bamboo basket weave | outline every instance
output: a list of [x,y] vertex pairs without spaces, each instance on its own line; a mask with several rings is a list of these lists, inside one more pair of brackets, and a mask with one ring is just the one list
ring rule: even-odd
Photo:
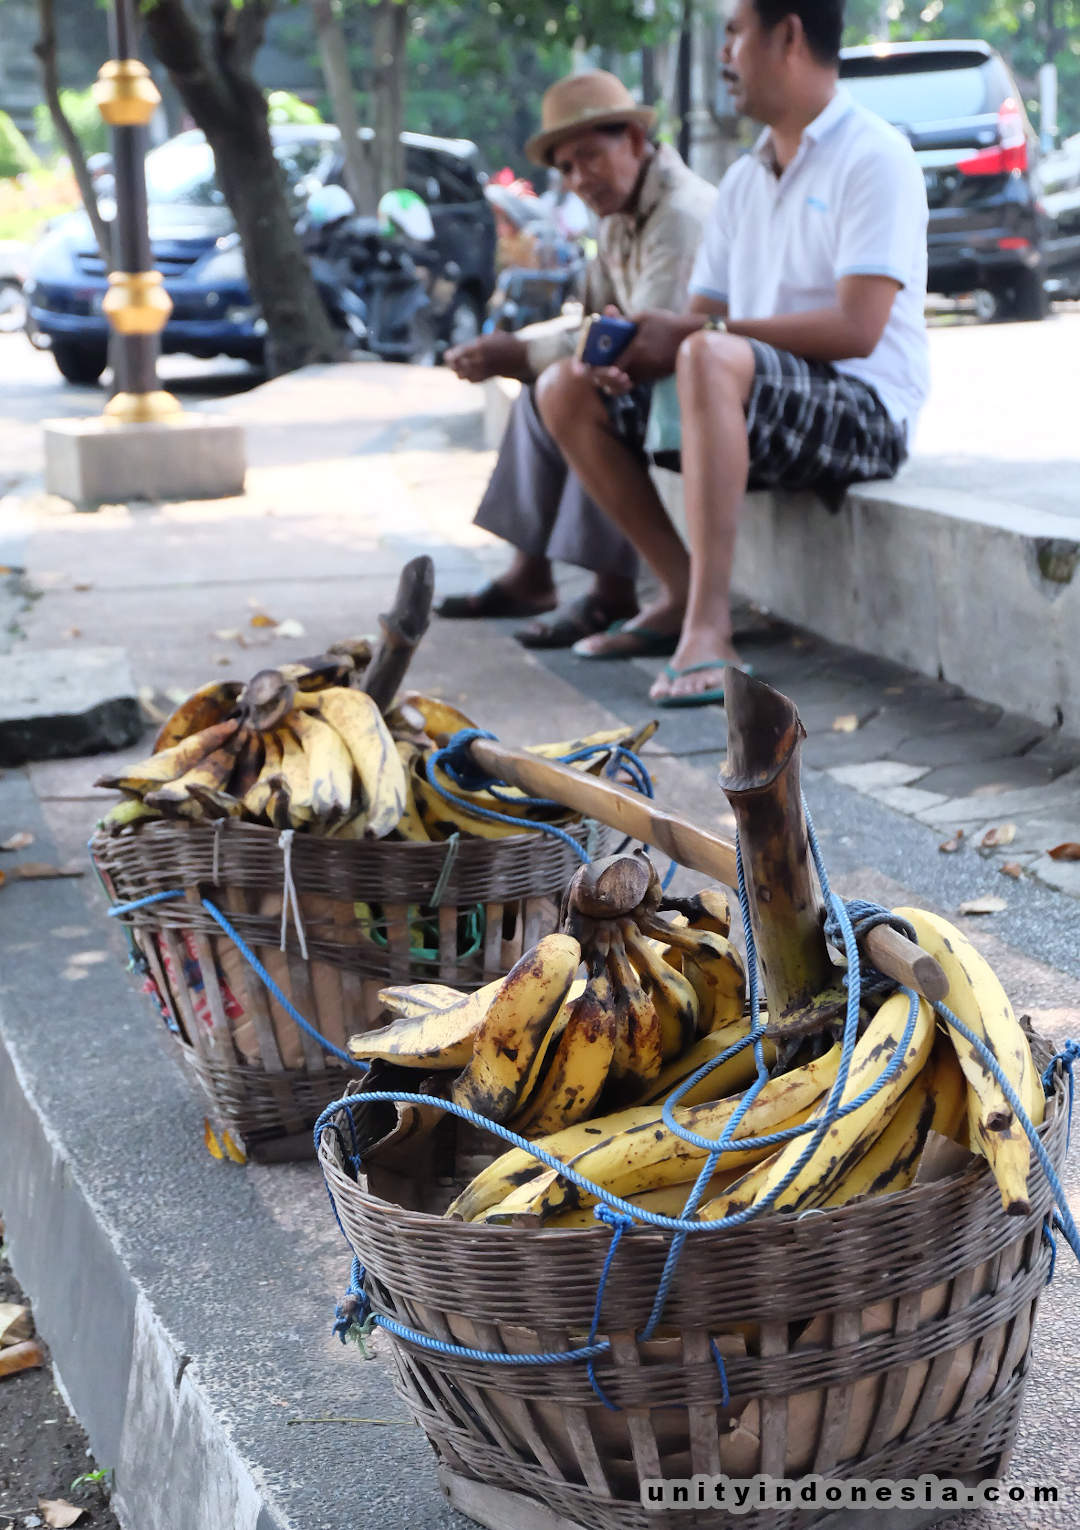
[[[886,1197],[805,1216],[771,1215],[730,1231],[689,1236],[657,1337],[640,1342],[672,1235],[638,1226],[624,1235],[607,1280],[598,1332],[613,1348],[595,1361],[597,1381],[620,1412],[600,1403],[582,1362],[518,1367],[434,1354],[384,1332],[399,1394],[434,1449],[444,1490],[465,1513],[498,1530],[675,1530],[729,1522],[717,1509],[644,1510],[639,1485],[648,1478],[741,1477],[912,1478],[924,1473],[973,1481],[1001,1475],[1010,1454],[1029,1363],[1033,1322],[1052,1256],[1042,1228],[1053,1199],[1039,1167],[1033,1166],[1028,1217],[1005,1217],[990,1169],[982,1162],[950,1177]],[[346,1236],[364,1267],[374,1310],[433,1337],[461,1346],[514,1353],[563,1351],[586,1342],[611,1231],[538,1230],[458,1223],[377,1198],[357,1182],[342,1151],[350,1112],[361,1148],[376,1125],[361,1092],[344,1105],[320,1141],[319,1159]],[[831,1510],[760,1509],[737,1518],[749,1530],[795,1530],[834,1523]],[[1060,1070],[1041,1135],[1054,1166],[1064,1158],[1068,1110]],[[880,1513],[873,1525],[928,1524],[931,1519]],[[725,1406],[712,1341],[724,1357],[730,1399]],[[850,1514],[835,1523],[864,1523]]]
[[[534,831],[497,840],[463,838],[452,845],[330,840],[296,834],[289,845],[289,870],[307,946],[305,959],[295,918],[285,919],[285,950],[281,946],[287,863],[276,829],[230,821],[208,824],[146,822],[135,833],[113,836],[99,830],[91,842],[92,855],[113,903],[126,904],[179,888],[185,896],[121,915],[140,953],[150,987],[188,1063],[229,1127],[241,1134],[249,1150],[283,1138],[310,1152],[310,1130],[325,1105],[341,1095],[349,1071],[296,1025],[203,906],[203,897],[217,905],[299,1013],[336,1047],[344,1049],[348,1036],[380,1024],[379,990],[386,985],[435,980],[470,990],[508,971],[521,954],[558,925],[559,899],[579,860],[566,843]],[[614,838],[610,831],[581,823],[568,830],[574,840],[601,855]],[[437,932],[437,946],[416,950],[412,932],[418,909],[425,910],[425,928]],[[384,916],[374,932],[358,917],[357,904],[378,904]]]

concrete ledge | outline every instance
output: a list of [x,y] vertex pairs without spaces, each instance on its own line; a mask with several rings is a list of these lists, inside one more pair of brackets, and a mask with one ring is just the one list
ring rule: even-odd
[[75,757],[123,748],[138,741],[145,729],[126,649],[112,648],[22,649],[0,658],[0,766],[16,766],[28,761]]
[[157,501],[231,497],[243,493],[246,463],[243,427],[227,420],[187,414],[165,422],[129,425],[113,423],[103,418],[45,421],[45,490],[84,508],[133,500]]

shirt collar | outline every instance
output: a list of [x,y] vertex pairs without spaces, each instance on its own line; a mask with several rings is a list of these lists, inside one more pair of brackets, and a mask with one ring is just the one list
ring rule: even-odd
[[635,205],[631,211],[612,214],[603,222],[624,221],[639,229],[652,214],[663,199],[670,187],[676,167],[682,167],[682,161],[675,150],[668,145],[662,143],[650,157],[644,172]]
[[[824,109],[804,129],[803,142],[818,143],[849,114],[853,106],[853,99],[844,87],[838,86],[834,95]],[[772,171],[774,164],[771,128],[765,127],[755,143],[751,153]]]

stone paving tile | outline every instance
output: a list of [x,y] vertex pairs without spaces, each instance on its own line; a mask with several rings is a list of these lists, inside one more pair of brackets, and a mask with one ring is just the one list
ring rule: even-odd
[[910,785],[925,774],[924,768],[888,760],[877,760],[859,764],[833,767],[828,773],[835,779],[861,792],[872,794],[880,790]]
[[[1024,791],[1004,793],[994,797],[993,808],[999,822],[1016,816],[1045,813],[1051,810],[1073,811],[1080,823],[1080,769],[1058,778],[1051,786]],[[963,824],[979,823],[987,817],[987,802],[985,797],[969,796],[955,799],[919,815],[923,821],[935,826],[953,822]]]
[[897,785],[878,789],[873,794],[874,798],[885,805],[909,816],[917,816],[947,800],[939,794],[911,786]]
[[1030,756],[1008,756],[1003,758],[964,762],[932,769],[922,777],[921,783],[926,789],[940,792],[950,798],[979,792],[990,798],[1003,792],[1035,788],[1051,784],[1057,773],[1049,763],[1033,761]]
[[824,769],[871,760],[894,758],[895,752],[904,742],[905,734],[879,716],[854,733],[827,732],[811,734],[806,745],[806,757],[811,765]]
[[1012,753],[995,728],[976,729],[961,728],[944,732],[920,734],[905,737],[893,752],[895,758],[903,762],[939,768],[1006,758]]
[[1030,873],[1042,881],[1076,898],[1080,898],[1080,862],[1055,861],[1044,855],[1033,862],[1029,869]]

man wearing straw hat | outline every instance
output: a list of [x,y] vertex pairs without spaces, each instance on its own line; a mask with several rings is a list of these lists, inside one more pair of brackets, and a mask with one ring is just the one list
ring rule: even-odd
[[[444,599],[438,613],[448,618],[537,617],[557,607],[551,562],[564,561],[593,571],[593,588],[546,622],[535,620],[517,636],[529,647],[563,647],[635,615],[637,556],[632,544],[588,498],[539,416],[534,385],[552,366],[574,355],[579,325],[560,319],[516,334],[495,332],[447,352],[446,360],[459,376],[475,384],[500,375],[526,382],[514,408],[492,479],[476,514],[476,524],[509,542],[518,550],[508,571],[479,591]],[[637,104],[622,82],[603,70],[560,80],[544,94],[541,130],[525,146],[530,160],[556,170],[599,220],[597,258],[588,265],[585,297],[586,314],[613,308],[628,312],[645,308],[686,309],[690,275],[716,189],[691,172],[672,148],[652,142],[655,112]],[[649,392],[643,387],[621,404],[611,400],[611,426],[628,445],[643,478],[646,472],[643,444]],[[648,635],[642,631],[636,641],[648,649]]]

